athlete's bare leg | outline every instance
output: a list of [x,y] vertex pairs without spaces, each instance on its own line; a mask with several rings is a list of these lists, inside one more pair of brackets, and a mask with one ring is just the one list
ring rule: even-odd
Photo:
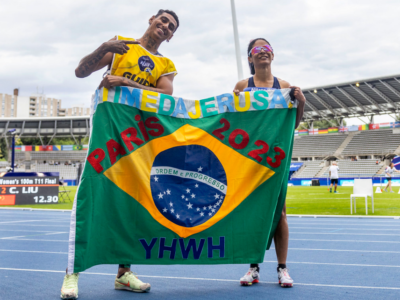
[[274,237],[275,248],[278,262],[278,264],[286,264],[288,250],[289,236],[289,231],[287,219],[286,214],[286,203],[285,203],[282,211],[281,218],[278,224]]
[[388,182],[385,188],[385,190],[386,192],[388,187],[390,191],[392,190],[391,185],[391,180],[388,180]]

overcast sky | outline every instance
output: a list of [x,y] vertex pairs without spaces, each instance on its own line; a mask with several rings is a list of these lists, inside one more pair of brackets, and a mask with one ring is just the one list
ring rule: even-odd
[[[158,51],[173,60],[179,73],[174,79],[174,94],[188,99],[199,99],[231,91],[238,80],[233,35],[230,0],[216,0],[122,1],[83,0],[77,1],[2,1],[0,8],[0,93],[12,94],[13,88],[20,87],[20,95],[26,96],[43,90],[47,96],[62,99],[64,108],[79,105],[89,106],[91,95],[100,82],[103,72],[99,71],[84,79],[75,78],[74,71],[80,59],[117,34],[128,37],[139,38],[146,30],[149,18],[161,8],[174,10],[180,18],[180,26],[170,43],[164,43]],[[252,38],[263,37],[269,40],[274,49],[273,74],[303,88],[400,73],[400,0],[279,0],[236,0],[236,7],[244,76],[250,77],[246,52],[248,43]],[[375,118],[379,122],[393,120],[387,116]],[[356,119],[352,123],[361,123]]]

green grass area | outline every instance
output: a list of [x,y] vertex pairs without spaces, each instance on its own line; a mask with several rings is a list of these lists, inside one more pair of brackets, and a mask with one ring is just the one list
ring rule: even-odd
[[[324,215],[350,215],[350,195],[353,191],[353,187],[338,187],[338,194],[330,193],[327,187],[297,187],[293,186],[288,188],[287,200],[286,205],[288,214],[301,214]],[[398,192],[400,187],[394,187],[393,189],[395,193],[386,193],[386,192],[374,194],[374,215],[379,216],[400,216],[400,195]],[[357,211],[356,215],[365,215],[365,198],[357,198]],[[371,201],[369,197],[368,204],[368,215],[372,215],[371,205]],[[374,186],[374,191],[377,189]]]
[[[350,195],[353,191],[353,187],[338,187],[338,194],[330,193],[326,187],[289,187],[287,198],[287,214],[336,215],[350,215]],[[395,193],[390,193],[374,194],[375,204],[375,211],[373,215],[380,216],[400,216],[400,194],[397,193],[400,187],[394,187]],[[70,202],[55,204],[19,205],[10,207],[22,207],[46,209],[72,209],[72,201]],[[365,215],[365,202],[364,198],[357,198],[357,211],[356,215]],[[77,187],[65,187],[71,191],[70,196],[72,200],[75,195]],[[371,200],[367,200],[369,209],[368,214],[372,216],[371,205]],[[374,186],[374,191],[377,189]]]

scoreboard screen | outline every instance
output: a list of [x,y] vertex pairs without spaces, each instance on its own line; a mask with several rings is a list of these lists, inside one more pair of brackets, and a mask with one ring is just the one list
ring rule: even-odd
[[8,173],[6,177],[0,177],[0,205],[12,205],[35,204],[54,204],[58,203],[59,181],[59,176],[21,176],[21,173],[17,174],[20,176],[13,177],[12,173]]

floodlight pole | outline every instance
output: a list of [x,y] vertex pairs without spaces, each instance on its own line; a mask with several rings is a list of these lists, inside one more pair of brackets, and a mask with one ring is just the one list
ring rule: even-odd
[[231,0],[231,5],[232,17],[234,36],[235,45],[236,55],[237,64],[238,74],[238,79],[241,80],[243,79],[243,71],[241,58],[240,51],[239,41],[237,25],[236,13],[234,0]]
[[12,172],[14,172],[15,156],[15,134],[13,134],[12,137],[12,153],[11,164]]

